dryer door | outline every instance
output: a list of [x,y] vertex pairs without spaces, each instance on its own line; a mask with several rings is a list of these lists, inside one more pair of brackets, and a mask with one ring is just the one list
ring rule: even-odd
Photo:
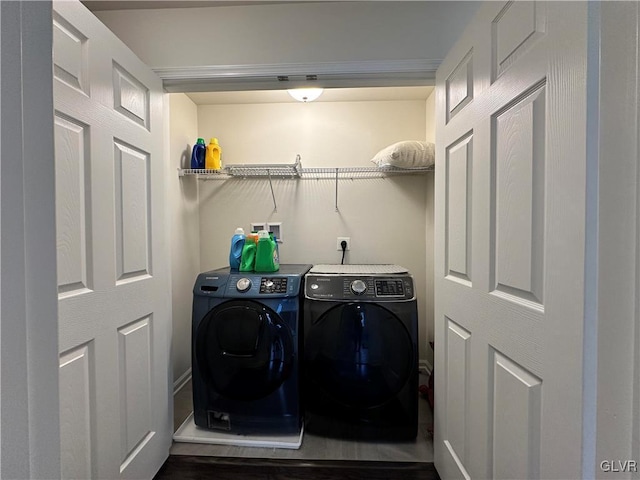
[[386,308],[374,303],[346,303],[335,306],[323,314],[310,328],[305,334],[305,366],[307,378],[334,400],[350,407],[365,408],[379,406],[393,399],[409,381],[415,359],[415,348],[408,330],[399,318]]
[[295,353],[293,336],[290,329],[278,314],[268,307],[260,303],[248,300],[232,300],[221,304],[210,311],[203,319],[198,327],[195,345],[196,351],[195,357],[204,382],[222,396],[237,400],[254,400],[265,397],[277,389],[291,375]]

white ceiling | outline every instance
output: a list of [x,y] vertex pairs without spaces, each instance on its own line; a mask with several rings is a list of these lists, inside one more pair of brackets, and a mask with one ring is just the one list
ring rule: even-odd
[[[309,3],[309,1],[299,0],[288,1],[284,0],[277,1],[267,0],[255,0],[251,1],[239,0],[220,1],[216,0],[202,0],[198,1],[188,0],[125,0],[121,1],[117,0],[82,0],[81,2],[91,11],[119,10],[140,9],[179,8],[210,7],[238,6],[276,4],[289,3]],[[309,0],[314,4],[316,0]]]
[[[426,100],[433,90],[433,86],[416,86],[412,87],[378,87],[356,88],[336,88],[326,89],[323,93],[315,102],[376,101],[405,100]],[[187,94],[196,105],[228,104],[282,103],[290,103],[297,102],[284,90],[261,90],[258,91],[200,92]]]

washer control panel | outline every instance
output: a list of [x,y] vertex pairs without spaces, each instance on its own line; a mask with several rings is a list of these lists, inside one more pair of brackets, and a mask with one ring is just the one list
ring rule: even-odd
[[258,299],[295,297],[301,294],[305,274],[310,270],[311,264],[281,264],[279,270],[275,272],[244,272],[226,267],[201,273],[197,277],[193,291],[194,295],[218,298],[237,298]]
[[288,277],[262,277],[260,281],[260,285],[259,294],[287,293]]
[[264,276],[249,273],[242,275],[230,275],[231,285],[227,292],[227,296],[231,295],[235,297],[243,297],[282,296],[292,296],[299,289],[300,279],[297,279],[285,276]]
[[372,301],[387,301],[410,300],[414,298],[413,280],[411,276],[404,274],[386,276],[360,276],[325,274],[317,275],[309,273],[306,277],[305,293],[307,298],[322,300],[349,300]]
[[300,290],[302,282],[302,278],[288,275],[268,274],[264,274],[249,272],[241,272],[229,274],[229,281],[225,291],[224,296],[228,298],[257,298],[280,297],[288,297],[295,296]]

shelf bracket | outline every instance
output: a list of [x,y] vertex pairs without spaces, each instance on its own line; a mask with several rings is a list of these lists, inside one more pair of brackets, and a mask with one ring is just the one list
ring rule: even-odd
[[274,205],[274,212],[277,212],[277,205],[275,196],[272,184],[272,181],[270,169],[267,169],[267,173],[272,197]]
[[295,164],[293,165],[294,175],[294,176],[299,178],[301,176],[301,172],[300,171],[302,167],[301,166],[301,156],[298,154],[297,153]]
[[339,172],[339,168],[336,168],[335,171],[335,211],[338,212],[339,212],[338,205],[338,182]]

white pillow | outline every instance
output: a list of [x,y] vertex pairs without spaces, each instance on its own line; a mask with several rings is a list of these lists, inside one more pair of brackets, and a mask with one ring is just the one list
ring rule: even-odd
[[408,169],[415,168],[423,168],[433,166],[435,159],[435,146],[433,143],[420,141],[402,141],[391,145],[381,150],[375,155],[371,161],[379,167],[395,167]]

